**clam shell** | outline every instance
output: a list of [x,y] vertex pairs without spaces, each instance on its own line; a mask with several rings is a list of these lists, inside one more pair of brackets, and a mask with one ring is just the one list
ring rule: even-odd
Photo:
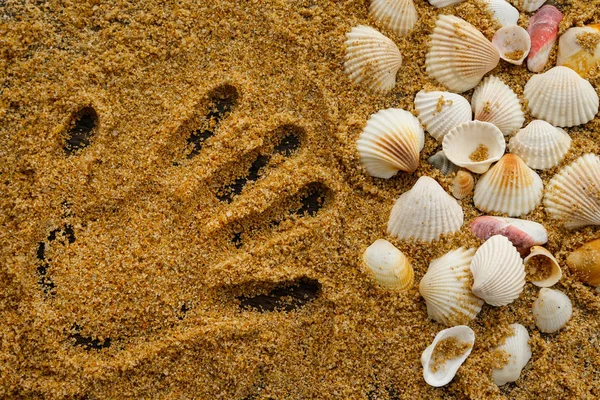
[[414,271],[407,257],[391,243],[383,239],[378,239],[366,249],[363,255],[363,261],[368,268],[376,282],[381,286],[387,289],[400,291],[408,289],[412,287],[414,282]]
[[387,179],[393,176],[399,171],[403,171],[411,173],[415,171],[419,164],[419,154],[424,145],[424,132],[417,118],[406,110],[392,108],[379,111],[371,116],[357,142],[357,146],[362,164],[371,176]]
[[515,65],[521,65],[529,53],[531,46],[531,40],[527,31],[523,28],[515,24],[511,25],[507,25],[498,30],[493,36],[492,43],[499,53],[501,59]]
[[495,235],[501,235],[506,237],[517,249],[522,255],[526,255],[532,246],[544,244],[548,241],[548,237],[546,229],[541,224],[532,221],[510,218],[491,216],[480,216],[471,222],[470,227],[475,236],[482,240],[486,240]]
[[466,0],[428,0],[429,3],[437,8],[440,8],[458,4]]
[[499,61],[499,55],[496,49],[475,27],[458,17],[446,15],[440,15],[436,21],[436,25],[431,36],[431,42],[427,53],[425,62],[427,73],[454,92],[463,92],[475,87],[487,72],[495,68]]
[[528,272],[531,267],[535,268],[533,263],[537,260],[550,270],[548,272],[544,279],[538,280],[531,280],[531,283],[539,287],[548,287],[552,286],[560,280],[562,276],[562,271],[555,257],[546,249],[540,246],[533,246],[529,255],[524,260],[524,264]]
[[518,251],[507,238],[501,235],[495,235],[486,241],[476,252],[471,263],[470,267],[474,280],[472,288],[473,294],[482,299],[487,303],[493,306],[503,306],[512,302],[518,298],[524,287],[526,275],[523,262]]
[[344,67],[345,72],[352,81],[363,86],[376,93],[384,93],[389,91],[394,88],[396,80],[396,75],[402,63],[402,57],[399,50],[394,42],[376,30],[368,26],[360,25],[353,28],[350,32],[346,34],[346,51]]
[[509,357],[508,362],[500,369],[494,369],[492,372],[492,378],[497,386],[501,386],[507,383],[516,381],[520,376],[522,370],[529,361],[532,355],[531,347],[529,344],[530,337],[526,328],[520,324],[511,324],[510,326],[513,330],[513,334],[507,337],[505,341],[502,345],[496,347],[496,350],[500,350],[506,352]]
[[474,193],[474,203],[477,208],[485,212],[505,213],[509,216],[520,216],[530,212],[541,202],[543,186],[542,180],[537,173],[528,167],[517,155],[507,154],[485,174],[477,182]]
[[492,12],[496,20],[503,26],[514,24],[517,24],[519,17],[519,11],[509,3],[504,0],[486,0],[486,4],[488,9]]
[[567,153],[571,145],[571,138],[562,128],[557,128],[542,120],[533,120],[526,128],[522,129],[513,137],[509,140],[509,150],[523,159],[523,160],[530,168],[537,169],[546,169],[551,168],[559,164]]
[[553,333],[559,330],[566,325],[572,315],[572,304],[568,296],[560,291],[547,288],[542,288],[539,293],[538,297],[533,304],[532,309],[536,325],[543,333]]
[[397,200],[391,212],[387,227],[388,233],[400,239],[413,239],[427,241],[437,240],[442,234],[457,232],[461,227],[464,220],[463,210],[456,200],[448,194],[444,190],[434,179],[423,175],[409,191],[402,194]]
[[525,86],[524,95],[532,115],[549,123],[556,126],[569,127],[587,123],[597,114],[599,106],[599,97],[590,83],[570,68],[557,66],[542,74],[533,75]]
[[417,93],[414,100],[415,108],[419,114],[419,119],[425,128],[436,140],[440,141],[450,130],[464,122],[472,121],[472,116],[471,107],[465,98],[455,93],[438,91],[428,92],[422,90]]
[[473,175],[466,171],[460,170],[452,181],[452,192],[453,196],[459,200],[461,200],[470,195],[472,192],[475,184]]
[[583,27],[571,27],[560,36],[558,48],[557,65],[567,67],[576,71],[580,76],[585,77],[591,69],[600,63],[600,39],[594,47],[593,45],[594,41],[588,42],[582,48],[582,44],[586,43],[586,38],[600,38],[600,23]]
[[570,165],[565,167],[551,179],[546,188],[544,199],[544,205],[548,213],[555,219],[560,220],[569,230],[589,225],[600,225],[600,157],[594,154],[588,153],[579,158]]
[[520,0],[521,9],[526,12],[531,12],[535,11],[539,8],[544,4],[546,0]]
[[454,172],[458,171],[459,168],[448,159],[442,149],[435,154],[428,158],[427,162],[435,168],[441,171],[443,175],[448,175]]
[[426,302],[428,317],[440,323],[448,326],[467,322],[475,318],[481,309],[484,302],[473,294],[470,289],[472,277],[469,267],[475,251],[474,249],[466,249],[462,247],[447,253],[443,256],[431,262],[428,269],[419,284],[419,292]]
[[585,283],[595,286],[600,287],[600,239],[597,239],[582,246],[569,254],[566,261],[576,277]]
[[530,71],[535,72],[541,72],[547,63],[551,50],[556,41],[559,25],[563,17],[562,13],[555,7],[550,5],[544,6],[530,18],[527,30],[531,39],[531,49],[527,61],[527,66]]
[[497,126],[504,135],[508,135],[520,129],[525,121],[525,117],[521,107],[519,99],[509,86],[504,83],[498,78],[494,76],[489,76],[475,89],[471,102],[475,120],[489,122]]
[[419,16],[412,0],[372,0],[369,9],[369,15],[387,29],[394,32],[399,36],[404,36],[412,29],[418,20]]

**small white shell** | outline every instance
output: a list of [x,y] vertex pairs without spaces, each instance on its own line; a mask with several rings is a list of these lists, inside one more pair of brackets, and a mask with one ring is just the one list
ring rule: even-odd
[[419,154],[424,145],[424,131],[417,118],[407,111],[400,109],[392,108],[379,111],[371,116],[357,142],[357,146],[362,164],[371,176],[387,179],[393,176],[399,171],[403,171],[411,173],[415,171],[419,164]]
[[515,24],[513,25],[507,25],[498,30],[493,36],[492,43],[498,51],[502,59],[514,65],[521,65],[529,53],[531,46],[531,41],[528,31]]
[[519,17],[519,11],[509,3],[504,0],[486,0],[486,4],[488,9],[493,13],[496,20],[503,26],[514,24],[517,24]]
[[547,288],[542,288],[539,293],[538,297],[533,304],[532,309],[536,325],[543,333],[553,333],[559,330],[566,325],[572,315],[572,304],[568,296],[560,291]]
[[508,362],[500,369],[494,369],[492,372],[492,378],[497,386],[501,386],[507,383],[516,381],[520,376],[522,370],[529,361],[532,355],[531,347],[529,344],[530,337],[527,330],[523,325],[517,324],[510,325],[514,332],[513,334],[506,338],[504,343],[496,348],[496,350],[501,350],[507,353],[509,357]]
[[421,176],[410,191],[402,194],[397,200],[391,212],[387,228],[388,233],[400,239],[412,239],[430,241],[438,239],[443,234],[457,232],[464,222],[464,216],[462,208],[455,199],[444,191],[437,181],[427,176]]
[[418,20],[419,16],[412,0],[372,0],[369,9],[369,15],[379,22],[386,28],[394,32],[399,36],[404,36],[412,29]]
[[504,135],[508,135],[520,129],[525,121],[525,117],[518,98],[511,88],[495,76],[489,76],[475,89],[471,102],[475,120],[489,122],[497,126]]
[[452,192],[453,196],[459,200],[461,200],[471,194],[473,190],[475,184],[473,175],[466,171],[460,170],[452,181]]
[[532,246],[546,243],[548,240],[547,230],[539,223],[532,221],[511,218],[492,216],[480,216],[471,222],[470,227],[473,232],[478,239],[486,240],[495,235],[499,234],[505,236],[517,249],[522,255],[526,255]]
[[435,154],[428,158],[427,162],[435,168],[440,170],[443,175],[448,175],[454,172],[458,171],[459,167],[452,163],[446,156],[442,149]]
[[599,98],[593,86],[586,80],[580,77],[576,72],[569,68],[561,66],[557,66],[542,74],[533,75],[524,88],[524,95],[532,115],[537,118],[542,119],[555,126],[568,127],[584,124],[593,119],[598,112],[599,104]]
[[396,75],[402,63],[402,57],[399,50],[394,42],[373,28],[364,25],[360,25],[353,28],[350,32],[346,34],[346,53],[344,66],[345,72],[353,82],[364,86],[376,93],[384,93],[389,91],[394,88],[396,80]]
[[412,287],[414,282],[414,271],[407,257],[391,243],[383,239],[378,239],[366,249],[363,255],[363,260],[365,264],[371,272],[376,282],[381,286],[387,289],[400,291],[408,289]]
[[428,0],[429,3],[437,8],[440,8],[449,6],[461,3],[462,2],[466,0]]
[[568,29],[560,36],[558,48],[557,65],[569,67],[577,72],[583,77],[594,67],[600,62],[600,40],[596,45],[594,49],[585,49],[581,47],[581,43],[579,39],[582,35],[600,35],[600,24],[595,24],[582,27],[573,27]]
[[550,267],[549,273],[543,280],[531,280],[531,283],[539,287],[548,287],[552,286],[560,280],[562,276],[562,271],[555,257],[546,249],[540,246],[534,246],[531,248],[531,252],[524,260],[524,264],[526,268],[536,259],[541,260],[545,265]]
[[551,168],[559,164],[567,153],[571,145],[571,138],[563,129],[555,127],[544,121],[540,120],[533,120],[526,128],[522,129],[513,137],[509,140],[509,150],[523,159],[523,160],[530,168],[537,169],[546,169]]
[[531,12],[535,11],[541,7],[545,2],[547,0],[520,0],[522,1],[521,5],[521,9],[526,12]]
[[419,114],[419,119],[425,128],[436,140],[440,141],[450,130],[464,122],[472,121],[472,115],[471,108],[468,101],[463,97],[455,93],[438,91],[426,92],[422,90],[417,93],[414,100],[415,108]]

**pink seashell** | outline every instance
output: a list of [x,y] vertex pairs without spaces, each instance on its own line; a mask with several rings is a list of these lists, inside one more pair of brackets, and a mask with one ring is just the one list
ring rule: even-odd
[[512,218],[489,216],[480,216],[470,223],[470,227],[476,237],[486,240],[495,235],[501,235],[506,237],[517,249],[522,256],[527,255],[532,246],[546,243],[548,239],[546,230],[541,224],[531,221]]
[[527,62],[528,69],[533,72],[538,72],[542,71],[548,60],[550,51],[557,38],[558,26],[564,15],[555,7],[550,5],[546,5],[542,7],[530,18],[527,30],[531,38],[531,47]]

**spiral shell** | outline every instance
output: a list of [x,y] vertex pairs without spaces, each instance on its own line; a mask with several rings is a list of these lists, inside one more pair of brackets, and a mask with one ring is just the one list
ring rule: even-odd
[[513,137],[509,140],[509,150],[513,153],[522,158],[525,163],[531,168],[536,169],[546,169],[551,168],[559,164],[567,153],[571,145],[571,138],[563,129],[555,127],[542,120],[533,120],[526,128],[522,129]]
[[474,186],[474,179],[472,174],[466,171],[460,170],[452,181],[452,194],[456,199],[460,200],[468,196],[472,193]]

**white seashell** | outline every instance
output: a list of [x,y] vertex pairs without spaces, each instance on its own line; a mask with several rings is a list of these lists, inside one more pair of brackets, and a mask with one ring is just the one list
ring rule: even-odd
[[509,86],[504,83],[498,78],[494,76],[489,76],[476,88],[473,94],[471,103],[473,111],[475,115],[475,120],[489,122],[497,126],[504,135],[508,135],[520,129],[525,121],[525,117],[521,107],[519,99]]
[[[421,362],[424,369],[423,374],[425,381],[430,385],[436,387],[440,387],[445,385],[451,381],[462,364],[471,353],[475,339],[475,335],[472,329],[467,326],[459,325],[439,332],[430,346],[425,349],[421,357]],[[463,351],[460,355],[454,358],[448,359],[442,353],[438,364],[435,351],[438,345],[443,345],[444,341],[450,348],[456,349],[458,345]]]
[[555,127],[544,121],[540,120],[533,120],[526,128],[522,129],[513,137],[509,140],[509,150],[523,159],[528,166],[534,169],[546,169],[554,167],[560,163],[568,151],[571,145],[571,138],[563,129]]
[[396,80],[396,75],[402,63],[402,57],[399,50],[394,42],[373,28],[364,25],[360,25],[353,28],[350,32],[346,34],[346,53],[344,67],[345,72],[353,82],[364,86],[376,93],[384,93],[389,91],[394,88]]
[[553,333],[559,330],[566,325],[572,315],[572,304],[568,296],[560,291],[547,288],[542,288],[539,293],[538,297],[533,304],[532,309],[536,325],[543,333]]
[[465,1],[466,0],[428,0],[429,3],[437,8],[440,8],[455,5]]
[[574,229],[589,225],[600,225],[600,157],[590,153],[584,155],[568,166],[564,168],[549,181],[545,192],[544,205],[549,214],[554,218],[564,223],[567,228]]
[[595,24],[582,27],[573,27],[568,29],[560,36],[558,48],[557,65],[569,67],[574,70],[583,77],[593,68],[600,63],[600,40],[596,41],[592,40],[588,45],[582,46],[585,41],[586,37],[594,39],[600,39],[600,28],[600,24]]
[[473,294],[470,289],[472,277],[469,267],[475,251],[474,249],[466,249],[462,247],[447,253],[443,256],[431,262],[426,273],[419,284],[419,292],[426,302],[428,317],[444,325],[453,325],[467,322],[475,318],[480,311],[484,302]]
[[523,325],[517,324],[511,324],[510,326],[514,331],[512,335],[508,336],[503,344],[495,348],[499,350],[506,352],[509,358],[507,363],[500,369],[494,369],[492,372],[492,378],[497,386],[501,386],[507,383],[516,381],[520,376],[522,370],[529,361],[532,355],[531,348],[529,344],[530,337],[527,330]]
[[509,240],[505,236],[499,235],[495,235],[486,241],[477,251],[474,256],[470,267],[474,280],[472,288],[472,292],[487,303],[494,306],[503,306],[508,304],[518,298],[524,287],[526,275],[524,265],[519,253]]
[[472,115],[471,108],[468,101],[463,97],[454,93],[437,91],[429,92],[422,90],[417,93],[414,100],[415,108],[419,114],[419,119],[425,128],[436,140],[440,141],[450,130],[464,122],[472,121]]
[[443,234],[456,232],[463,225],[464,217],[462,208],[454,198],[445,192],[443,188],[433,179],[423,175],[409,191],[402,194],[397,200],[391,212],[387,227],[388,233],[400,239],[414,239],[428,241],[436,240]]
[[378,239],[366,249],[363,255],[363,261],[372,273],[375,280],[379,285],[387,289],[394,290],[405,290],[411,288],[414,282],[414,271],[407,257],[391,243],[383,239]]
[[488,170],[492,163],[500,159],[504,153],[505,149],[505,143],[503,134],[499,129],[490,123],[478,121],[471,121],[460,125],[450,131],[444,138],[442,143],[444,152],[450,161],[457,165],[468,169],[473,172],[480,174]]
[[[539,287],[548,287],[552,286],[560,280],[562,276],[562,271],[555,257],[546,249],[540,246],[534,246],[531,248],[531,252],[524,260],[524,264],[527,272],[536,275],[542,275],[543,279],[529,280],[535,285]],[[542,268],[542,272],[538,270]]]
[[453,196],[459,200],[463,199],[471,194],[475,184],[473,175],[466,171],[460,170],[452,181],[452,192]]
[[543,186],[543,182],[537,173],[531,169],[517,156],[513,154],[506,154],[485,174],[477,182],[474,193],[474,203],[477,208],[485,212],[505,213],[509,216],[518,216],[526,214],[533,210],[541,202]]
[[427,73],[454,92],[463,92],[475,87],[487,72],[495,68],[499,61],[499,54],[495,47],[472,25],[458,17],[446,15],[439,15],[431,37],[430,47],[427,53],[425,62]]
[[386,28],[394,32],[399,36],[404,36],[412,29],[418,20],[419,16],[412,0],[372,0],[369,9],[369,15],[379,22]]
[[449,160],[444,153],[442,149],[435,154],[433,156],[429,157],[427,161],[435,168],[440,170],[443,175],[448,175],[454,172],[458,171],[458,167]]
[[519,17],[519,11],[509,3],[504,0],[486,0],[486,4],[488,9],[493,13],[496,20],[503,26],[514,24],[517,24]]
[[515,246],[522,256],[527,254],[532,246],[546,243],[548,240],[547,230],[541,224],[532,221],[510,218],[491,216],[480,216],[471,222],[470,227],[473,232],[478,239],[486,240],[495,235],[499,234],[505,236]]
[[371,116],[357,142],[357,146],[362,164],[371,176],[387,179],[393,176],[399,171],[403,171],[411,173],[415,171],[419,164],[419,154],[424,145],[424,131],[417,118],[407,111],[400,109],[392,108],[379,111]]
[[526,12],[531,12],[535,11],[541,7],[545,2],[547,0],[521,0],[521,9]]
[[599,97],[590,83],[579,76],[576,72],[569,68],[561,66],[557,66],[542,74],[533,75],[524,88],[524,95],[532,115],[537,118],[542,119],[555,126],[568,127],[584,124],[592,120],[599,110]]
[[501,59],[515,65],[521,65],[529,53],[531,46],[531,40],[528,32],[523,28],[515,24],[511,25],[507,25],[498,30],[493,36],[492,43],[499,53]]

